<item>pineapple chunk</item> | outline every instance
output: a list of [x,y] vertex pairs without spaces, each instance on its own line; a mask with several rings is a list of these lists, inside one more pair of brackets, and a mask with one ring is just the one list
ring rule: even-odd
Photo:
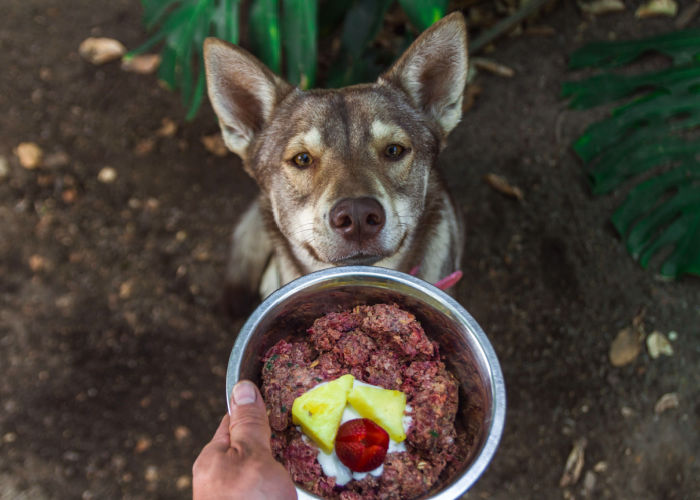
[[360,415],[373,421],[386,430],[393,441],[401,442],[407,438],[403,425],[403,420],[406,404],[406,395],[400,391],[362,385],[357,383],[348,396],[348,401]]
[[347,397],[353,385],[354,376],[347,374],[327,383],[314,388],[295,399],[292,408],[293,423],[301,426],[304,433],[314,441],[326,453],[332,453],[335,439],[347,401]]

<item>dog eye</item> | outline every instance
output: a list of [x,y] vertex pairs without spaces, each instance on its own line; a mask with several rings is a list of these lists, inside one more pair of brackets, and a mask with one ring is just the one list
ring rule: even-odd
[[405,148],[403,146],[396,144],[390,144],[385,148],[384,155],[389,159],[393,160],[397,160],[401,158],[405,152]]
[[311,155],[305,151],[294,156],[293,161],[296,166],[300,168],[304,168],[308,167],[313,163],[313,159]]

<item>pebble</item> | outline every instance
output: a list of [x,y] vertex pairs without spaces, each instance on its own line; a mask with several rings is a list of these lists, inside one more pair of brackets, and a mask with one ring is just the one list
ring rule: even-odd
[[159,474],[158,469],[157,467],[153,465],[149,465],[146,469],[144,476],[147,482],[154,482],[158,480],[159,478]]
[[12,443],[16,441],[17,439],[17,434],[13,432],[9,432],[5,434],[4,434],[1,440],[5,443]]
[[30,142],[23,142],[18,145],[15,150],[15,154],[16,154],[22,167],[31,170],[35,169],[41,164],[43,157],[43,151],[36,143]]
[[671,356],[674,353],[673,348],[669,340],[660,332],[654,331],[647,337],[646,341],[647,349],[651,358],[656,359],[663,355]]
[[191,433],[191,431],[185,426],[179,426],[175,429],[174,434],[177,441],[182,441],[190,437]]
[[107,167],[102,168],[98,174],[98,180],[103,183],[107,184],[111,183],[115,181],[117,177],[117,171],[112,167],[107,166]]
[[654,410],[656,414],[660,414],[667,410],[677,408],[680,403],[677,393],[668,393],[661,396],[655,405]]
[[638,332],[633,328],[625,328],[619,332],[617,336],[611,345],[609,353],[610,363],[614,366],[619,367],[630,363],[636,359],[641,350],[641,342]]
[[150,448],[152,444],[152,440],[149,437],[143,436],[138,439],[138,440],[134,449],[135,453],[139,454],[144,452]]
[[6,157],[0,155],[0,180],[1,180],[9,176],[9,163]]
[[161,61],[161,56],[158,54],[143,54],[123,59],[121,66],[122,70],[142,74],[151,74],[155,72],[159,66]]
[[186,490],[186,489],[190,488],[191,484],[191,480],[189,476],[184,475],[179,477],[178,477],[176,481],[176,488],[180,491]]

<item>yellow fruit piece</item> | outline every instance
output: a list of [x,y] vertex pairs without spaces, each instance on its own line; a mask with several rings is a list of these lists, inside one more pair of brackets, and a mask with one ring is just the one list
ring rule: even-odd
[[403,424],[403,420],[406,404],[406,395],[400,391],[365,386],[357,383],[348,395],[348,401],[360,415],[373,421],[387,431],[391,439],[397,442],[405,440],[406,436]]
[[292,408],[293,423],[301,426],[304,433],[327,453],[332,453],[335,439],[347,401],[348,394],[353,386],[354,377],[349,374],[314,388],[295,399]]

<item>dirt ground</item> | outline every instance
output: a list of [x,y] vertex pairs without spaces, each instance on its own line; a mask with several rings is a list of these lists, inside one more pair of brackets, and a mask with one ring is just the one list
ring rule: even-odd
[[[191,464],[225,412],[224,377],[229,352],[244,318],[230,320],[217,309],[231,226],[257,189],[231,154],[223,159],[207,152],[199,139],[218,130],[208,105],[193,123],[184,123],[177,96],[159,87],[153,77],[123,72],[117,62],[95,68],[77,56],[78,43],[91,34],[115,37],[132,49],[144,41],[138,0],[4,0],[0,22],[0,489],[0,499],[188,498]],[[468,238],[458,299],[484,327],[500,358],[509,395],[506,430],[494,462],[467,497],[502,499],[697,499],[700,488],[700,281],[694,277],[668,283],[630,259],[607,219],[623,194],[592,199],[579,163],[568,145],[601,111],[569,112],[558,96],[569,52],[589,40],[646,35],[673,29],[673,19],[635,20],[631,1],[626,12],[586,21],[572,1],[563,1],[540,21],[556,29],[553,36],[520,35],[499,41],[488,56],[516,70],[513,79],[482,73],[475,82],[484,90],[453,135],[440,162],[468,223]],[[617,369],[607,360],[610,343],[642,310],[645,332],[672,333],[674,355],[651,359],[645,348],[633,362]],[[580,477],[572,487],[558,485],[573,444],[582,437],[587,441]],[[21,167],[12,149],[25,140],[37,143],[45,153],[44,165],[32,170]],[[525,192],[521,203],[496,192],[482,179],[488,173],[500,174]],[[679,405],[657,414],[655,403],[666,393],[677,393]],[[158,133],[164,118],[176,120],[175,134]],[[117,174],[111,183],[97,179],[106,166]]]

